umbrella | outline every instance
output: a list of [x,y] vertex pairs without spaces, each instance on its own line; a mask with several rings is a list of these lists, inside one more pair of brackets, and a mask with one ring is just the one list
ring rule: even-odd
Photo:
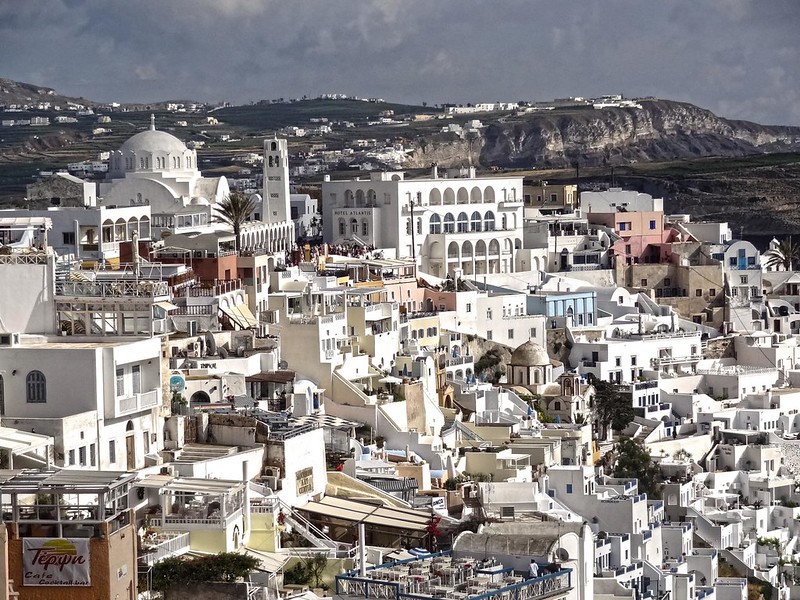
[[393,384],[398,384],[402,383],[403,380],[400,378],[392,375],[388,375],[378,380],[380,383]]

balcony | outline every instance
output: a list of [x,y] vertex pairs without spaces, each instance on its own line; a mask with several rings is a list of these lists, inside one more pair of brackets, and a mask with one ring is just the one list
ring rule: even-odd
[[213,297],[233,292],[242,290],[242,284],[241,280],[216,280],[212,282],[202,282],[200,286],[189,289],[189,296],[194,297]]
[[161,515],[150,517],[150,525],[157,528],[165,527],[167,528],[172,527],[183,530],[224,529],[243,515],[241,506],[224,516],[219,514],[212,513],[205,516],[203,511],[188,512],[184,514],[169,514],[164,517]]
[[167,558],[181,555],[187,553],[190,549],[190,534],[187,532],[160,532],[151,537],[146,536],[142,544],[142,548],[139,562],[149,567]]
[[72,297],[97,297],[104,298],[127,297],[150,298],[168,296],[168,284],[163,281],[138,281],[126,279],[118,280],[86,281],[70,281],[58,282],[56,286],[56,295]]
[[120,398],[116,401],[114,417],[120,417],[136,412],[152,408],[160,404],[160,389],[157,388],[146,392],[134,394],[131,396]]

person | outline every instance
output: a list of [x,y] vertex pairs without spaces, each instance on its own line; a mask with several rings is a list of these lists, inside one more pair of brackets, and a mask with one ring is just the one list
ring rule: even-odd
[[534,559],[531,559],[529,570],[529,578],[533,579],[538,577],[539,569],[538,565],[535,561]]

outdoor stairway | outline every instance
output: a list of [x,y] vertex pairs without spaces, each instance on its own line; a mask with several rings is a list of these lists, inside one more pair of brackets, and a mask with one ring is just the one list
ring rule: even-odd
[[339,543],[333,540],[309,521],[297,513],[293,511],[291,506],[279,500],[278,505],[283,515],[284,523],[289,525],[317,548],[325,548],[329,550],[337,550],[339,547]]

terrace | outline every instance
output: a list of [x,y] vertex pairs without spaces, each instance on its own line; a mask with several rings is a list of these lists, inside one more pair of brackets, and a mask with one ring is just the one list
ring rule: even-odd
[[416,558],[387,563],[361,571],[350,571],[336,577],[336,595],[352,598],[380,598],[388,600],[427,600],[437,598],[460,600],[487,600],[493,598],[515,600],[532,600],[566,592],[572,588],[572,570],[563,568],[527,580],[527,574],[502,565],[491,559],[483,560],[469,557],[453,558],[448,551]]

